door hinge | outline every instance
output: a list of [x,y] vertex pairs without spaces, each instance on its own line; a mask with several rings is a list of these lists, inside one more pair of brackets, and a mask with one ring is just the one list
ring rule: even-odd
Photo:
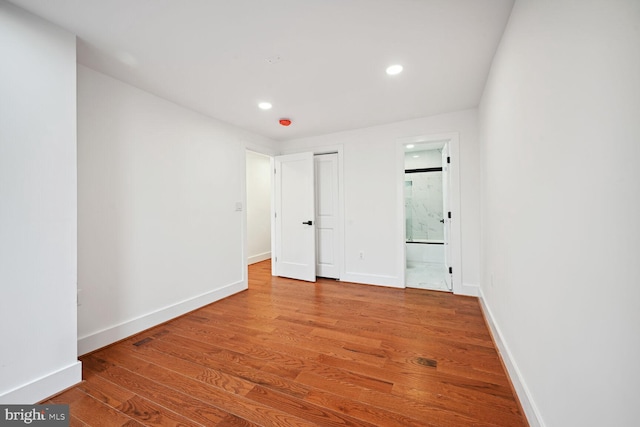
[[277,218],[277,212],[275,212],[274,215],[275,218]]
[[448,218],[451,219],[452,217],[450,210],[448,213]]
[[274,176],[277,172],[277,170],[275,167],[274,170]]
[[275,258],[275,262],[279,261],[278,260],[277,255]]
[[449,267],[448,271],[449,269],[449,274],[452,274],[452,267]]
[[447,160],[447,164],[448,164],[452,163],[450,162],[450,158],[448,155]]

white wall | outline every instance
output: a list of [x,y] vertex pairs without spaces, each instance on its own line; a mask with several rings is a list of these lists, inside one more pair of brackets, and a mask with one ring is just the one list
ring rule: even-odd
[[640,395],[640,166],[640,4],[637,0],[551,1],[517,0],[495,59],[482,100],[479,116],[482,164],[483,267],[481,289],[520,395],[533,425],[564,426],[629,426],[638,424],[637,407]]
[[445,263],[444,245],[432,244],[408,243],[406,245],[406,255],[407,265],[415,265],[421,263]]
[[79,332],[78,353],[82,354],[246,288],[246,258],[244,213],[236,210],[236,203],[245,203],[245,146],[273,148],[270,141],[186,109],[80,65],[78,71],[78,225],[80,305],[78,309]]
[[81,380],[81,366],[76,357],[76,165],[75,36],[4,2],[0,2],[0,166],[0,403],[35,403]]
[[271,160],[269,156],[264,155],[247,150],[246,159],[247,181],[247,241],[248,263],[250,264],[271,258],[271,177],[273,176],[271,170]]
[[[427,150],[411,151],[406,153],[404,163],[406,169],[430,168],[443,166],[442,161],[441,149],[429,149]],[[413,156],[418,156],[417,158]]]
[[[345,258],[341,280],[395,286],[404,286],[401,279],[404,253],[398,253],[398,236],[403,236],[403,231],[397,227],[405,220],[399,217],[398,203],[403,198],[398,193],[397,172],[397,151],[399,138],[457,132],[460,137],[462,268],[462,281],[465,286],[477,286],[479,279],[479,171],[476,119],[477,110],[466,110],[459,112],[394,123],[386,125],[295,140],[281,143],[282,151],[286,153],[315,150],[324,147],[341,146],[343,155],[343,178],[345,209]],[[364,260],[359,259],[359,251],[365,252]]]

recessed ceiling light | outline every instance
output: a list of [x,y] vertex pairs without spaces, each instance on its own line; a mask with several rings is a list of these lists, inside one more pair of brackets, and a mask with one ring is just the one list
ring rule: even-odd
[[403,70],[403,66],[398,64],[394,65],[389,66],[386,70],[386,73],[389,75],[396,75],[402,72]]
[[410,149],[414,148],[414,144],[410,144],[406,145],[407,150],[408,149]]
[[421,156],[417,155],[414,155],[411,157],[415,158],[419,158]]
[[272,108],[272,104],[268,102],[260,102],[258,105],[259,108],[263,110],[268,110]]

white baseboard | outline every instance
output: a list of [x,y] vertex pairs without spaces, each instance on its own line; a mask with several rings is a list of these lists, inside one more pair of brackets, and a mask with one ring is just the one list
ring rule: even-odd
[[247,284],[245,280],[237,283],[230,284],[223,287],[206,293],[174,304],[125,322],[82,337],[78,339],[78,354],[82,355],[113,343],[194,310],[247,289]]
[[0,403],[5,404],[34,404],[54,395],[81,382],[82,380],[82,365],[80,361],[75,361],[70,365],[59,370],[37,379],[10,391],[0,395]]
[[393,276],[380,275],[368,274],[351,272],[347,272],[338,280],[342,281],[362,284],[382,286],[398,288],[405,288],[404,284],[400,284],[400,278]]
[[481,288],[479,288],[479,298],[481,306],[499,352],[506,367],[510,378],[526,417],[531,427],[545,427],[544,422],[527,386],[507,345],[491,311],[485,299]]
[[251,256],[248,257],[248,265],[249,265],[266,260],[271,258],[271,253],[270,251],[268,252],[264,252],[264,253]]
[[[395,276],[376,275],[350,272],[346,272],[339,280],[347,282],[398,288],[403,288],[407,287],[401,282],[401,279]],[[454,294],[477,297],[479,294],[479,285],[462,284],[460,288],[454,290]]]

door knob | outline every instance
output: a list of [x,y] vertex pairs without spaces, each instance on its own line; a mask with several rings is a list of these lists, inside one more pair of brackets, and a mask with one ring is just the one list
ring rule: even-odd
[[313,223],[310,219],[309,221],[303,222],[303,224],[308,225],[313,225]]
[[443,219],[441,219],[440,222],[443,223],[446,221]]

